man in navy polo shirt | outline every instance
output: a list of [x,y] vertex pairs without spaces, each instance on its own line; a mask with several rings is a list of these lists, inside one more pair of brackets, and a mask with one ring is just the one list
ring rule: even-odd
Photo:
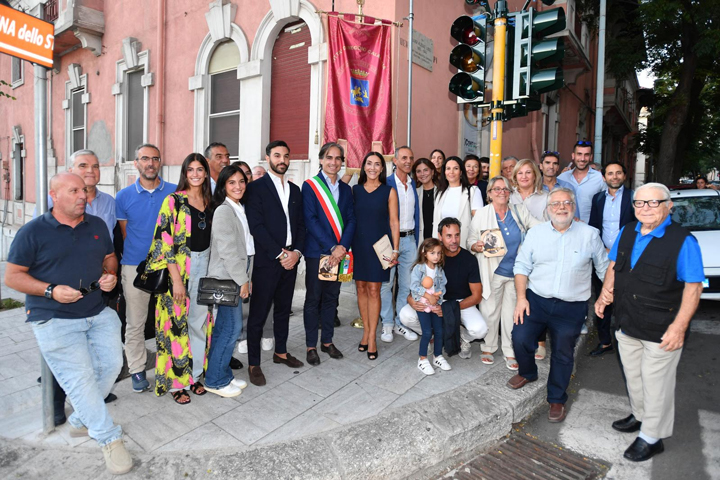
[[144,144],[136,147],[134,164],[138,171],[139,175],[135,183],[121,190],[116,196],[116,216],[124,238],[124,246],[122,260],[122,284],[127,306],[126,313],[125,352],[134,390],[137,394],[147,390],[151,387],[145,376],[146,354],[144,333],[150,294],[137,289],[133,285],[138,264],[146,259],[152,240],[159,211],[165,198],[176,190],[176,185],[165,182],[159,176],[162,161],[158,147],[150,144]]
[[85,213],[87,190],[82,178],[67,171],[55,176],[50,181],[50,192],[55,208],[20,228],[10,249],[5,277],[6,285],[26,294],[27,321],[31,323],[41,352],[56,379],[69,398],[75,411],[69,418],[72,437],[91,436],[102,448],[108,470],[114,474],[127,473],[132,467],[132,460],[123,443],[121,427],[114,424],[104,401],[122,367],[121,323],[115,311],[105,306],[100,291],[111,291],[116,285],[117,260],[107,228],[102,219]]

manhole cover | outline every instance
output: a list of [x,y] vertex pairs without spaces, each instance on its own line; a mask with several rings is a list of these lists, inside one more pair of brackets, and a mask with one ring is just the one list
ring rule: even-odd
[[535,439],[525,434],[513,434],[508,438],[494,447],[488,452],[461,466],[453,473],[452,478],[459,480],[519,480],[532,479],[555,480],[590,480],[603,478],[608,471],[608,467],[576,453]]

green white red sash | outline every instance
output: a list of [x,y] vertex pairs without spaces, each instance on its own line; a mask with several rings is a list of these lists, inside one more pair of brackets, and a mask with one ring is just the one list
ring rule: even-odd
[[341,239],[344,226],[343,219],[339,208],[329,189],[323,180],[318,175],[307,180],[306,183],[311,187],[317,198],[331,226],[336,237],[338,244]]

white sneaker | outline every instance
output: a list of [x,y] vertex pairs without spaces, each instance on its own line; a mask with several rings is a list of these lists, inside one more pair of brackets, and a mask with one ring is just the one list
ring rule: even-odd
[[383,325],[382,330],[381,339],[383,342],[390,343],[393,341],[393,326],[391,325]]
[[241,389],[241,390],[247,387],[249,385],[244,380],[236,378],[235,377],[232,381],[231,379],[231,384],[232,384]]
[[205,386],[205,389],[209,392],[216,394],[222,397],[234,397],[238,396],[242,393],[242,389],[236,385],[232,382],[226,386],[219,389],[216,389]]
[[588,328],[586,324],[583,324],[581,331],[581,335],[584,335],[588,334]]
[[434,357],[433,365],[436,367],[440,368],[441,370],[448,371],[452,369],[451,365],[450,365],[442,355],[439,355]]
[[274,338],[262,338],[261,341],[261,347],[263,351],[269,351],[273,350],[275,345],[274,340]]
[[239,342],[237,349],[238,353],[243,354],[247,354],[248,352],[247,340],[243,340]]
[[418,339],[418,335],[414,332],[411,330],[407,329],[403,326],[394,325],[393,331],[395,334],[402,335],[404,336],[406,340],[410,341],[414,341]]
[[471,347],[470,343],[466,341],[461,337],[461,346],[460,350],[459,357],[463,359],[467,359],[471,358],[472,353],[471,351]]
[[432,375],[436,372],[432,366],[427,358],[423,359],[419,359],[418,362],[418,369],[426,375]]

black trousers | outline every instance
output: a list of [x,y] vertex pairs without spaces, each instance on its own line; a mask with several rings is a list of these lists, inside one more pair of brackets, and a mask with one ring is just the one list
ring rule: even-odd
[[255,266],[252,274],[253,292],[250,303],[247,329],[248,351],[248,361],[250,366],[259,366],[261,361],[261,340],[264,325],[271,307],[274,305],[273,327],[275,342],[275,353],[282,354],[287,353],[288,326],[297,272],[297,266],[291,270],[285,270],[279,261],[269,265]]
[[[611,331],[613,308],[613,304],[612,304],[605,307],[604,314],[604,318],[596,317],[595,322],[598,333],[599,341],[602,345],[609,345],[613,344],[613,335],[611,335]],[[592,285],[595,291],[595,295],[599,298],[602,288],[603,283],[597,276],[593,268],[592,281]]]
[[306,273],[305,277],[306,293],[303,314],[306,337],[306,347],[317,347],[318,335],[318,318],[322,329],[322,335],[321,340],[323,344],[332,343],[334,331],[334,320],[337,309],[341,283],[336,281],[322,281],[318,278],[319,258],[306,258]]

